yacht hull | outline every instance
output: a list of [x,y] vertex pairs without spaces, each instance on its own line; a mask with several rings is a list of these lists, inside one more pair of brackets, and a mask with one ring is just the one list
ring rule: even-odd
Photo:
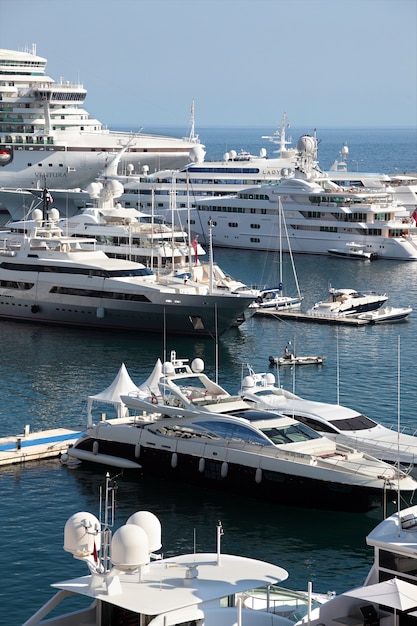
[[38,290],[37,298],[21,297],[6,292],[11,290],[0,289],[0,318],[11,320],[114,330],[138,332],[164,332],[184,335],[215,336],[222,333],[232,326],[237,326],[244,322],[247,309],[253,299],[244,297],[240,298],[208,297],[180,295],[172,297],[159,297],[153,302],[137,302],[121,301],[117,304],[111,299],[97,299],[77,298],[69,299],[41,297]]
[[[154,443],[131,442],[101,439],[87,436],[79,440],[68,452],[70,457],[92,463],[97,463],[106,467],[121,467],[120,460],[140,465],[143,473],[159,476],[166,480],[181,482],[199,487],[207,487],[225,492],[279,504],[344,511],[365,512],[382,506],[385,501],[396,501],[396,490],[382,492],[381,488],[362,484],[352,476],[350,482],[343,483],[330,481],[327,474],[320,479],[320,470],[313,478],[308,469],[299,473],[285,460],[275,463],[276,469],[260,469],[256,464],[255,459],[249,462],[233,450],[229,451],[227,461],[224,457],[224,451],[219,451],[217,459],[204,457],[195,450],[188,453],[173,450],[164,450],[154,447]],[[402,490],[401,496],[410,501],[413,493]],[[114,464],[110,457],[117,461]],[[109,430],[117,428],[113,425]]]

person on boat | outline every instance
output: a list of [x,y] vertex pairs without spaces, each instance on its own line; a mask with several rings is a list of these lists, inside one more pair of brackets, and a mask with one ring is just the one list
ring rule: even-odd
[[285,359],[290,359],[292,358],[292,354],[290,349],[289,346],[291,344],[287,344],[285,348]]

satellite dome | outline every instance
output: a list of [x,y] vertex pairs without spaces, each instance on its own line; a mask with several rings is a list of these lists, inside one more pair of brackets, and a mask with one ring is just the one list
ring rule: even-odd
[[265,379],[268,385],[274,385],[275,383],[275,378],[274,374],[270,373],[267,373],[265,377]]
[[97,518],[89,512],[78,512],[71,516],[67,521],[64,528],[64,550],[71,553],[78,558],[86,558],[94,552],[94,545],[97,551],[101,546],[100,524]]
[[201,144],[197,144],[190,149],[189,156],[191,162],[196,163],[200,163],[204,161],[205,156],[206,152]]
[[225,162],[229,161],[230,157],[230,156],[229,152],[226,152],[223,157],[224,161],[227,161]]
[[148,538],[149,551],[152,552],[159,550],[162,546],[161,537],[161,524],[158,518],[152,513],[148,511],[139,511],[130,516],[126,523],[129,524],[133,524],[144,530]]
[[122,195],[124,191],[124,189],[123,185],[120,181],[112,179],[108,181],[107,186],[108,184],[108,189],[116,196]]
[[149,172],[149,167],[148,165],[144,165],[142,168],[142,173],[144,174],[148,174]]
[[43,214],[41,209],[35,209],[32,214],[33,220],[38,221],[36,222],[41,222],[43,217]]
[[248,375],[249,376],[244,377],[243,381],[242,382],[242,388],[245,389],[249,389],[254,387],[255,386],[255,382],[253,377]]
[[88,184],[86,188],[87,193],[93,198],[98,197],[103,187],[102,183],[97,182],[93,182],[89,184]]
[[349,149],[347,145],[345,143],[342,148],[342,155],[346,156],[349,152]]
[[52,208],[49,212],[49,217],[51,221],[58,221],[60,217],[58,209],[54,208]]
[[191,364],[191,368],[194,373],[200,373],[204,371],[204,367],[205,367],[203,359],[197,358],[193,360]]
[[166,375],[171,375],[175,374],[175,370],[174,366],[171,362],[167,361],[168,362],[163,363],[162,368],[162,373]]
[[234,150],[231,150],[230,153],[230,157],[232,160],[236,158],[237,154],[238,153]]
[[148,538],[146,532],[141,528],[134,524],[127,524],[122,526],[114,533],[111,543],[111,562],[119,569],[123,571],[132,571],[143,565],[148,564],[150,560]]
[[308,155],[314,155],[316,147],[316,142],[315,138],[309,135],[304,135],[298,140],[297,144],[297,148],[298,152],[304,152]]

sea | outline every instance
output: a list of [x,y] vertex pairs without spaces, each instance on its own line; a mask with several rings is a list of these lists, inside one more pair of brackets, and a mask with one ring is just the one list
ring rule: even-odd
[[[0,437],[22,433],[27,424],[32,431],[86,423],[88,397],[105,389],[113,380],[123,362],[137,385],[146,380],[158,357],[165,360],[174,350],[179,358],[203,358],[207,374],[231,392],[237,392],[249,366],[257,372],[273,371],[280,385],[306,398],[344,404],[394,428],[417,430],[416,397],[417,263],[378,260],[371,264],[303,254],[295,257],[296,270],[303,297],[303,311],[327,297],[329,286],[387,293],[391,306],[413,306],[414,312],[405,323],[352,327],[282,321],[255,317],[215,339],[93,331],[1,321],[0,326]],[[341,591],[362,584],[373,561],[372,551],[365,543],[366,534],[381,520],[382,511],[376,510],[366,514],[340,513],[304,508],[302,500],[296,508],[278,504],[274,505],[253,501],[249,485],[246,497],[220,494],[211,489],[196,490],[185,484],[176,484],[173,476],[165,480],[114,472],[118,487],[115,528],[136,510],[151,510],[162,520],[163,554],[170,555],[196,550],[215,551],[217,520],[223,522],[222,551],[272,561],[288,570],[287,588],[305,590],[311,580],[314,592]],[[56,460],[0,468],[0,625],[20,626],[54,593],[51,583],[87,573],[83,565],[63,550],[63,531],[66,520],[76,511],[89,511],[98,515],[100,486],[105,483],[104,469],[77,465],[64,465]],[[346,143],[349,169],[390,174],[417,171],[417,129],[339,129],[318,129],[320,166],[328,170]],[[277,257],[271,253],[214,249],[214,260],[230,275],[250,285],[267,285],[276,281]],[[207,151],[206,159],[216,159],[232,149],[257,153],[264,146],[270,155],[277,147],[260,136],[271,135],[274,129],[260,128],[203,128],[198,131]],[[327,356],[324,366],[271,369],[268,356],[281,355],[289,341],[298,354]],[[284,286],[291,295],[290,259],[284,254]],[[314,129],[289,129],[295,142],[301,134],[313,134]],[[144,129],[181,136],[181,129]],[[108,406],[101,409],[113,416]]]

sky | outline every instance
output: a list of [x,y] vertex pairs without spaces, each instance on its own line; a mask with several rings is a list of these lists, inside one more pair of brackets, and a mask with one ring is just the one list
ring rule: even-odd
[[285,110],[293,127],[345,128],[417,126],[417,0],[0,0],[0,48],[22,50],[36,44],[37,55],[48,59],[47,74],[57,81],[61,79],[82,83],[88,92],[84,107],[91,115],[110,127],[123,126],[133,130],[158,126],[182,126],[188,131],[193,101],[197,128],[211,126],[277,127]]

